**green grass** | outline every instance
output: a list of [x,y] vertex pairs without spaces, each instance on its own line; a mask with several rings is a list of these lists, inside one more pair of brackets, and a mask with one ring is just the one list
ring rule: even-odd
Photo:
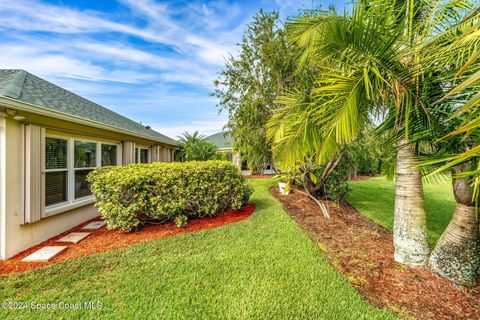
[[[383,177],[377,177],[369,179],[349,183],[352,190],[348,197],[348,201],[363,214],[378,224],[383,226],[389,230],[393,230],[394,192],[394,182],[388,180]],[[436,242],[448,224],[453,214],[455,207],[455,202],[450,181],[442,181],[435,183],[428,183],[424,184],[425,202],[429,242],[432,245]]]
[[258,207],[252,218],[215,229],[152,241],[124,249],[57,264],[25,273],[0,277],[0,301],[25,301],[38,303],[100,301],[104,307],[94,310],[53,310],[33,311],[29,309],[12,311],[0,310],[0,319],[11,318],[19,319],[86,318],[107,318],[126,319],[135,318],[168,319],[395,319],[390,312],[376,308],[366,302],[347,280],[330,265],[320,250],[289,217],[268,191],[273,180],[252,180],[255,190],[252,199]]

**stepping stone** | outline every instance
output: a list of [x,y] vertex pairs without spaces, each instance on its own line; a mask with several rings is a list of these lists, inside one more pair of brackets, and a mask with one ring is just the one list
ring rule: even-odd
[[79,242],[89,236],[91,234],[88,232],[73,232],[65,236],[58,240],[56,241],[59,242],[73,243],[75,244]]
[[93,221],[83,227],[82,230],[96,230],[100,228],[106,224],[106,222],[104,221]]
[[46,262],[53,258],[62,252],[67,249],[67,246],[45,246],[26,257],[21,260],[24,262]]

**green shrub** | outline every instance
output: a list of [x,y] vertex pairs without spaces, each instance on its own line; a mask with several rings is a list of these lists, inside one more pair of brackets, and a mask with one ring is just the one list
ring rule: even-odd
[[222,152],[217,152],[216,156],[216,160],[229,161],[231,162],[233,158],[233,153],[230,151],[224,151]]
[[[322,199],[327,198],[332,201],[337,202],[341,202],[345,201],[347,195],[350,190],[349,190],[347,182],[348,180],[347,169],[345,164],[342,160],[339,165],[335,169],[330,172],[323,183],[323,187],[317,195],[316,194],[317,198]],[[321,177],[324,171],[325,166],[320,166],[313,171],[313,172],[317,179]]]
[[174,218],[174,222],[177,228],[185,228],[187,225],[188,220],[188,216],[186,215],[179,215]]
[[91,184],[91,189],[97,200],[96,205],[110,229],[133,230],[146,221],[152,220],[164,222],[169,221],[175,221],[178,226],[186,226],[186,220],[182,216],[195,217],[214,216],[229,209],[238,209],[243,205],[247,203],[252,191],[245,178],[232,163],[224,161],[211,161],[201,162],[193,161],[182,163],[168,163],[136,164],[120,167],[106,167],[97,169],[88,175],[88,180]]
[[330,200],[337,202],[341,202],[345,201],[347,195],[350,190],[347,181],[348,177],[344,168],[343,169],[341,165],[332,171],[326,180],[325,185],[325,190],[327,195]]

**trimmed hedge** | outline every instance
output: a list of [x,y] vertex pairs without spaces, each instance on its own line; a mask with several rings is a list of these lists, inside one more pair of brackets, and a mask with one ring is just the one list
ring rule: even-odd
[[252,191],[245,178],[232,163],[225,161],[207,161],[203,162],[191,161],[193,162],[175,163],[136,164],[120,167],[105,167],[97,169],[90,173],[87,178],[91,185],[92,192],[96,198],[96,206],[105,220],[109,229],[133,230],[145,222],[159,222],[174,221],[180,227],[186,226],[188,217],[197,217],[214,216],[229,209],[238,209],[243,205],[247,203]]

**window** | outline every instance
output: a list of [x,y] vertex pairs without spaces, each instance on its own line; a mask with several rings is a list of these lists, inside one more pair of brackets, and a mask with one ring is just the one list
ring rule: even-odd
[[139,151],[140,163],[148,163],[148,149],[140,149]]
[[117,146],[115,145],[102,144],[102,148],[101,163],[102,166],[112,166],[117,164]]
[[[70,205],[72,207],[86,201],[91,201],[91,194],[90,185],[86,178],[91,171],[100,166],[118,165],[120,146],[110,143],[104,143],[96,141],[87,141],[80,139],[62,137],[46,136],[45,141],[45,198],[46,216],[70,209]],[[60,208],[64,210],[56,210]]]
[[97,142],[87,142],[79,141],[75,140],[74,145],[74,174],[75,184],[74,195],[75,199],[76,199],[91,195],[90,186],[86,179],[87,175],[97,166],[96,160],[97,148]]
[[149,150],[148,148],[138,147],[136,148],[135,149],[135,163],[149,163]]
[[75,141],[74,154],[75,168],[96,167],[96,153],[97,143],[93,142],[89,142]]
[[60,203],[67,202],[68,170],[67,164],[68,154],[68,139],[46,138],[45,147],[45,202],[46,206]]

